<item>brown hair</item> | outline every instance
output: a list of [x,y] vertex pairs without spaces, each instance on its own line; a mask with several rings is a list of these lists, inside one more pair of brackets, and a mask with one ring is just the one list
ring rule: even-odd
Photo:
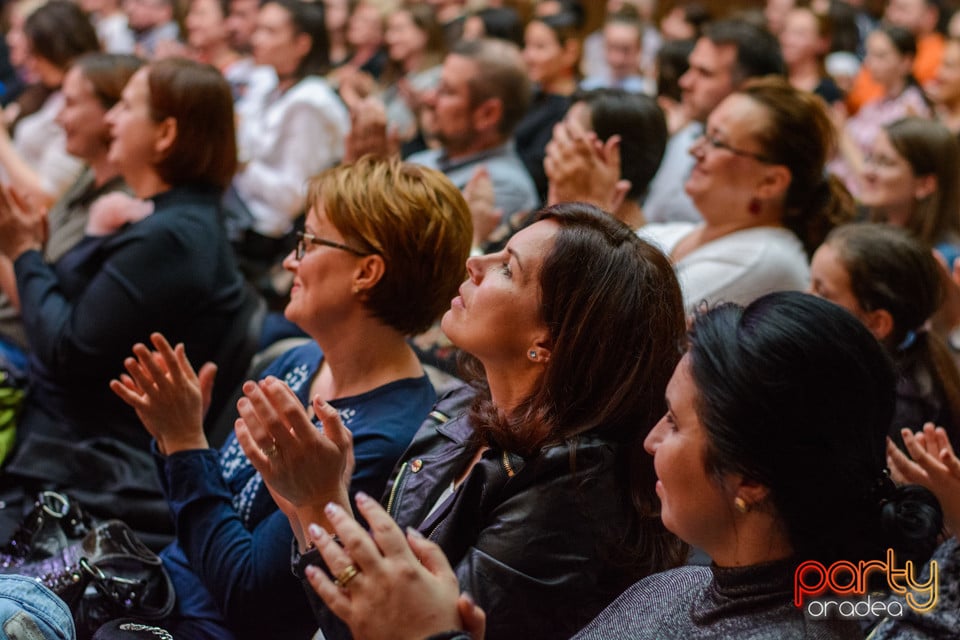
[[468,82],[471,106],[476,107],[486,100],[493,98],[500,100],[503,109],[498,131],[505,137],[511,135],[515,127],[525,115],[531,100],[531,87],[519,48],[511,43],[496,39],[485,38],[471,41],[462,41],[455,46],[451,53],[465,58],[473,62],[477,69]]
[[[443,27],[436,18],[434,10],[427,4],[408,2],[394,12],[404,12],[408,14],[416,28],[426,35],[424,58],[418,72],[441,64],[447,52],[447,46]],[[405,74],[400,61],[389,60],[382,76],[381,84],[388,85],[400,79]]]
[[308,188],[307,209],[320,205],[331,222],[350,245],[382,257],[386,266],[384,276],[366,294],[365,302],[371,313],[405,335],[414,335],[425,331],[448,306],[463,281],[472,239],[472,224],[469,209],[461,193],[442,172],[395,159],[379,160],[366,156],[353,163],[341,165],[323,172],[311,180]]
[[90,84],[95,95],[105,110],[112,108],[120,99],[123,88],[135,72],[144,64],[143,60],[133,55],[105,53],[94,53],[84,55],[76,60],[71,67],[79,69],[83,76]]
[[176,138],[172,146],[155,167],[160,177],[169,185],[194,184],[206,184],[225,189],[235,173],[237,162],[232,93],[229,85],[217,69],[211,66],[180,58],[171,58],[152,63],[148,66],[149,102],[151,116],[157,123],[171,117],[177,122]]
[[[838,227],[825,240],[836,252],[849,276],[851,291],[864,312],[883,309],[890,313],[894,326],[891,334],[885,341],[886,348],[902,367],[911,360],[924,361],[936,375],[935,385],[943,392],[952,424],[946,425],[954,442],[960,441],[960,373],[947,345],[936,333],[926,330],[925,324],[941,305],[944,294],[940,267],[928,248],[910,236],[907,230],[881,224],[857,224]],[[912,343],[907,339],[910,334],[914,335]]]
[[771,163],[785,166],[790,172],[791,180],[785,196],[783,224],[800,238],[808,255],[812,255],[833,227],[851,220],[855,213],[853,198],[839,180],[832,176],[825,178],[825,165],[834,152],[836,132],[822,100],[813,94],[796,89],[781,77],[768,77],[749,81],[738,91],[763,107],[768,114],[757,138],[762,148],[761,155]]
[[[528,456],[551,444],[574,441],[588,432],[621,444],[618,473],[638,537],[627,544],[646,571],[661,570],[677,560],[675,541],[655,535],[659,503],[654,491],[656,480],[650,456],[643,451],[643,440],[665,411],[664,391],[681,353],[685,324],[682,295],[672,265],[664,255],[606,212],[585,203],[563,203],[543,209],[537,217],[556,221],[560,227],[551,250],[545,258],[538,277],[541,296],[540,314],[551,335],[550,357],[538,386],[508,415],[493,404],[483,382],[471,413],[479,436],[509,451]],[[482,381],[473,362],[474,378]]]
[[75,3],[64,0],[53,0],[40,6],[27,17],[24,26],[24,32],[29,42],[30,49],[33,55],[41,57],[48,61],[61,70],[65,70],[74,59],[86,53],[100,51],[101,47],[95,31],[89,19]]
[[[931,194],[919,201],[906,226],[910,232],[929,248],[940,242],[950,241],[955,242],[960,241],[960,142],[944,125],[936,121],[915,117],[908,117],[887,125],[885,130],[894,149],[906,160],[915,176],[919,177],[933,175],[937,182],[937,187]],[[873,211],[870,216],[876,221],[886,222],[881,211]]]

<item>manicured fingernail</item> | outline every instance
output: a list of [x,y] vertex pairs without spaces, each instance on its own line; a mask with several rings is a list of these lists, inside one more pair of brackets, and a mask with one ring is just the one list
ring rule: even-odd
[[324,540],[326,536],[326,531],[317,524],[313,523],[308,526],[308,531],[311,537],[318,540]]
[[[476,604],[474,599],[473,598],[469,593],[469,592],[464,591],[461,595],[467,601],[472,605]],[[312,566],[309,568],[313,568]]]
[[369,503],[370,497],[362,491],[358,491],[355,496],[355,500],[358,505],[365,505]]
[[339,516],[343,513],[343,509],[337,504],[333,502],[329,502],[324,508],[325,512],[328,517],[335,517]]
[[406,531],[409,536],[418,539],[423,539],[424,537],[421,532],[416,529],[412,527],[407,527]]
[[305,575],[310,579],[315,579],[320,572],[320,571],[316,566],[312,565],[308,565],[305,570]]

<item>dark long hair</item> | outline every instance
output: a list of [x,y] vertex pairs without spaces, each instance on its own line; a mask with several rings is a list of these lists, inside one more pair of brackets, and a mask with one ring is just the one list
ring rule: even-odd
[[305,34],[311,38],[311,48],[300,62],[294,74],[297,79],[301,79],[309,75],[323,75],[329,70],[330,64],[329,38],[324,19],[324,11],[322,2],[310,2],[303,0],[267,0],[261,4],[275,4],[284,9],[289,14],[292,27],[295,35]]
[[640,239],[625,225],[594,206],[581,203],[562,203],[542,210],[537,219],[555,220],[560,226],[554,245],[544,260],[539,276],[542,318],[550,332],[551,354],[539,386],[508,415],[494,405],[480,375],[480,392],[471,412],[479,437],[501,448],[529,457],[550,444],[575,441],[581,434],[595,434],[621,444],[618,474],[627,510],[632,520],[632,539],[623,544],[634,549],[636,562],[660,570],[677,560],[678,545],[672,537],[661,535],[652,460],[642,449],[643,440],[665,410],[664,391],[679,357],[685,326],[682,296],[671,262],[657,249]]
[[724,304],[697,318],[690,333],[691,374],[698,392],[697,414],[707,433],[706,468],[718,476],[735,472],[770,489],[769,499],[798,557],[826,562],[881,558],[889,547],[911,560],[926,559],[935,547],[943,516],[933,495],[919,487],[895,487],[886,472],[885,453],[887,429],[893,415],[895,376],[891,361],[873,335],[855,317],[833,303],[799,292],[780,292],[763,296],[745,308]]

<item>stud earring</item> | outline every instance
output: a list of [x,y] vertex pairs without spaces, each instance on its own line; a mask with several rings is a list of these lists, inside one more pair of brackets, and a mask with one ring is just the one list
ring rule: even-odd
[[352,292],[355,296],[356,295],[360,292],[360,290],[359,286],[355,285],[352,288]]
[[538,358],[538,354],[536,350],[530,350],[528,353],[529,358],[535,362]]
[[744,514],[748,513],[750,511],[750,507],[745,500],[741,497],[737,496],[734,500],[734,505],[737,511]]

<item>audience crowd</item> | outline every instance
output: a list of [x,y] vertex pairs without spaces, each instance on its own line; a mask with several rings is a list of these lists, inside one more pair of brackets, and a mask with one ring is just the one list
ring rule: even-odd
[[[145,628],[180,639],[780,638],[945,640],[960,635],[960,191],[960,2],[947,0],[125,0],[5,0],[0,21],[0,379],[0,541],[3,567],[63,556],[78,580],[91,565],[49,542],[50,508],[37,493],[53,491],[97,521],[123,520],[159,558],[173,594],[168,616],[109,623],[95,638],[132,638]],[[88,623],[56,580],[30,584],[0,575],[2,637],[69,638]]]

